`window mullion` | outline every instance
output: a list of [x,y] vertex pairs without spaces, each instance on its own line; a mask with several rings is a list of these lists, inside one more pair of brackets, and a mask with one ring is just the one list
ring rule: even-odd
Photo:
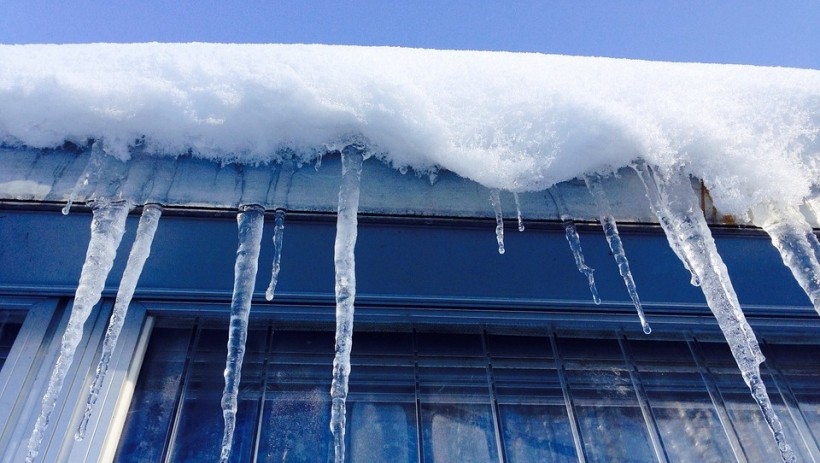
[[500,412],[498,404],[490,354],[488,347],[486,330],[483,330],[481,334],[482,349],[485,357],[485,369],[492,410],[492,414],[496,444],[498,448],[499,455],[502,463],[507,461],[505,445],[501,428]]
[[558,349],[556,337],[555,333],[550,333],[549,338],[561,387],[565,405],[569,420],[570,427],[579,463],[586,463],[583,443],[581,439],[578,422],[574,412],[574,404],[570,393],[562,358]]
[[729,441],[737,461],[741,463],[746,463],[747,459],[739,440],[734,425],[728,415],[723,398],[718,388],[713,379],[702,352],[695,338],[690,335],[685,339],[703,381],[713,405],[715,408],[720,422]]
[[264,412],[268,379],[268,370],[271,357],[273,354],[273,338],[274,332],[272,324],[268,329],[266,344],[266,350],[262,367],[260,396],[257,414],[257,423],[253,446],[252,461],[258,461],[259,447],[264,425]]
[[786,379],[778,368],[770,365],[771,360],[763,363],[764,370],[769,373],[778,392],[782,398],[790,416],[800,435],[801,442],[811,455],[817,459],[818,447],[801,409],[800,410],[799,404]]
[[170,463],[174,444],[178,431],[180,416],[180,411],[184,402],[188,385],[193,368],[192,363],[198,347],[201,331],[201,329],[198,323],[194,323],[193,328],[193,334],[191,338],[182,372],[182,378],[178,389],[173,412],[173,422],[169,429],[163,449],[164,461]]
[[639,378],[639,374],[627,342],[624,336],[619,336],[618,341],[624,361],[627,370],[641,410],[657,459],[661,462],[669,462],[668,456],[662,442],[656,420],[649,405],[646,392]]

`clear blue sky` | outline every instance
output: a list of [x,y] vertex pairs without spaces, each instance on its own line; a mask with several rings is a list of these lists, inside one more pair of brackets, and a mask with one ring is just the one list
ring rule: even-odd
[[0,0],[0,43],[72,43],[95,42],[185,42],[326,43],[334,44],[387,45],[432,48],[523,51],[660,60],[778,65],[820,69],[820,0],[679,0],[557,0],[553,1],[475,0],[333,1],[329,0],[243,1],[187,0]]

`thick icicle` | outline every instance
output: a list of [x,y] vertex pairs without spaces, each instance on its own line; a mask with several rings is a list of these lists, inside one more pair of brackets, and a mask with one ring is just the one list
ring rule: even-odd
[[678,235],[671,231],[667,218],[660,210],[659,198],[657,194],[650,194],[649,182],[655,182],[647,177],[648,173],[647,166],[642,161],[631,166],[635,171],[647,190],[647,196],[649,200],[650,208],[653,213],[658,218],[660,226],[664,231],[671,249],[681,261],[688,272],[690,272],[690,284],[697,287],[701,285],[698,275],[693,270],[688,258],[682,249],[682,244]]
[[92,146],[90,156],[88,161],[70,194],[66,204],[62,209],[62,215],[68,215],[75,199],[81,189],[87,187],[90,182],[92,177],[98,176],[103,168],[103,158],[104,154],[101,141],[95,141]]
[[53,368],[46,392],[42,400],[42,407],[29,441],[26,462],[32,462],[39,453],[44,432],[48,426],[67,373],[73,361],[76,349],[83,336],[83,327],[92,309],[100,299],[108,275],[113,265],[117,250],[124,232],[126,218],[131,207],[129,203],[121,201],[117,202],[99,201],[92,204],[93,214],[91,225],[91,235],[68,323],[62,338],[59,356]]
[[809,297],[816,311],[820,314],[820,264],[817,252],[820,248],[820,244],[811,227],[799,211],[790,207],[783,207],[777,208],[772,204],[754,208],[754,221],[766,231],[770,237],[774,246],[780,254],[784,263],[788,267],[799,284]]
[[500,190],[496,189],[492,189],[490,198],[494,210],[496,222],[496,235],[498,246],[498,250],[499,254],[505,254],[504,237],[504,229],[502,207],[501,208]]
[[595,200],[604,232],[611,251],[618,266],[619,272],[624,282],[638,314],[642,328],[645,334],[651,334],[651,328],[647,322],[625,252],[621,241],[616,222],[612,214],[609,202],[601,184],[599,175],[587,176],[584,179],[588,188]]
[[266,300],[270,301],[273,300],[279,274],[282,248],[283,242],[284,223],[285,217],[285,211],[281,209],[277,209],[275,212],[275,224],[273,240],[274,246],[274,255],[272,267],[272,274],[270,283],[266,291]]
[[600,304],[601,300],[598,293],[594,278],[594,270],[585,263],[579,236],[576,227],[569,214],[561,196],[555,185],[547,190],[553,201],[557,209],[565,230],[565,233],[577,267],[579,271],[587,277],[591,293],[595,304]]
[[335,352],[331,390],[332,406],[330,428],[334,438],[335,463],[343,463],[345,459],[345,434],[346,402],[350,369],[350,359],[352,344],[354,305],[356,291],[355,268],[355,248],[357,236],[357,215],[359,202],[360,184],[363,155],[358,147],[348,147],[342,153],[342,182],[340,187],[337,218],[337,230],[334,251],[335,274],[336,312]]
[[518,228],[519,232],[523,232],[525,229],[522,212],[521,213],[521,208],[520,201],[518,193],[513,192],[513,195],[516,207],[517,220],[518,224]]
[[795,456],[785,439],[782,426],[773,408],[761,376],[759,365],[764,359],[755,336],[742,311],[728,274],[727,269],[720,256],[690,183],[689,177],[681,172],[671,172],[656,175],[647,165],[641,165],[636,168],[644,182],[650,202],[656,203],[658,217],[664,224],[664,232],[675,234],[675,240],[680,246],[680,251],[701,283],[701,289],[726,339],[744,380],[749,387],[773,434],[784,462],[795,462]]
[[248,331],[248,321],[257,273],[264,218],[264,209],[256,204],[240,207],[240,212],[237,216],[239,241],[235,266],[235,275],[232,299],[226,365],[224,373],[225,385],[221,402],[225,425],[222,442],[220,462],[224,463],[229,460],[235,427],[241,371]]
[[157,204],[147,204],[143,209],[132,248],[121,280],[107,331],[103,343],[101,356],[97,366],[95,378],[91,385],[83,418],[75,435],[75,439],[82,440],[85,436],[88,424],[107,372],[112,354],[116,346],[133,295],[144,265],[149,255],[153,240],[162,211],[162,207]]

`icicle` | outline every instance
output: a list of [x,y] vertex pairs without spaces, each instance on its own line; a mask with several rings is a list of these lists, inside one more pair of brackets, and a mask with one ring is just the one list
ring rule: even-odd
[[690,266],[690,270],[698,276],[707,303],[717,320],[743,377],[774,435],[781,456],[786,463],[796,461],[790,446],[786,443],[782,426],[773,408],[760,374],[759,364],[764,360],[755,336],[741,309],[726,268],[720,256],[687,176],[679,172],[670,172],[658,177],[647,165],[639,165],[636,169],[644,182],[650,199],[655,198],[659,220],[666,224],[663,228],[666,234],[675,234],[674,240],[680,247],[680,251]]
[[224,374],[225,386],[221,402],[225,426],[223,435],[220,462],[226,463],[230,456],[235,428],[241,370],[245,349],[248,327],[248,321],[257,273],[264,217],[264,209],[258,205],[249,205],[240,207],[240,212],[237,216],[238,228],[238,247],[235,265],[235,275],[232,299],[228,342],[227,346],[228,352]]
[[501,207],[500,190],[496,189],[492,189],[490,198],[495,213],[496,223],[496,235],[498,246],[498,250],[499,254],[505,254],[504,239],[504,230],[502,209]]
[[275,224],[273,240],[274,246],[274,255],[272,267],[272,275],[270,283],[266,291],[266,300],[271,301],[273,298],[278,280],[278,276],[280,269],[281,254],[282,250],[285,214],[285,210],[280,209],[275,210]]
[[775,208],[773,204],[755,208],[754,213],[755,223],[763,228],[769,235],[774,246],[780,254],[784,263],[788,267],[799,284],[809,297],[816,311],[820,314],[820,264],[817,252],[820,248],[820,244],[811,227],[799,211],[790,207]]
[[29,440],[26,462],[32,462],[38,454],[45,430],[48,426],[67,373],[72,363],[75,352],[83,336],[83,327],[92,309],[100,299],[108,275],[113,265],[117,250],[124,232],[126,218],[131,206],[126,202],[100,202],[92,204],[93,214],[91,225],[91,237],[75,295],[71,314],[61,344],[59,356],[52,371],[46,392],[43,398],[41,411]]
[[611,251],[618,266],[619,272],[624,282],[638,314],[643,331],[647,335],[651,333],[651,328],[647,321],[638,295],[636,287],[630,268],[619,234],[616,222],[611,212],[611,207],[601,184],[599,176],[595,175],[594,177],[586,176],[584,178],[586,185],[594,198],[599,212],[600,220],[602,226]]
[[566,237],[575,260],[576,265],[579,271],[587,277],[591,293],[595,304],[600,304],[601,300],[598,293],[594,278],[594,269],[586,265],[583,254],[579,236],[575,225],[571,218],[556,186],[552,186],[547,190],[557,209],[565,230]]
[[92,146],[90,156],[88,161],[70,194],[66,204],[62,209],[62,215],[68,215],[75,199],[81,189],[86,188],[90,182],[91,178],[99,175],[103,165],[103,158],[104,154],[101,141],[95,141]]
[[335,272],[336,318],[335,352],[331,390],[332,406],[330,428],[334,438],[335,463],[343,463],[345,458],[345,427],[346,409],[345,404],[348,391],[354,310],[356,288],[355,273],[355,247],[357,236],[357,216],[359,200],[361,172],[363,160],[361,150],[355,147],[348,147],[342,153],[342,181],[339,194],[336,237],[334,251]]
[[109,367],[111,356],[116,346],[133,295],[144,265],[150,253],[152,243],[163,208],[157,204],[147,204],[143,209],[132,248],[121,280],[107,331],[103,343],[101,356],[97,366],[95,378],[90,388],[84,416],[75,435],[76,440],[84,439],[94,406],[98,399],[100,391]]
[[639,178],[645,186],[647,198],[649,198],[650,208],[654,215],[658,218],[660,226],[664,231],[671,248],[676,255],[690,274],[690,283],[692,286],[699,287],[701,283],[697,274],[693,270],[688,258],[683,251],[681,242],[677,234],[672,232],[667,218],[660,210],[660,198],[656,187],[650,187],[650,185],[654,185],[654,181],[647,177],[648,173],[646,165],[641,162],[632,165],[633,170],[637,173]]
[[518,194],[514,192],[513,194],[516,208],[518,227],[519,232],[523,232],[525,229],[521,208],[520,202]]

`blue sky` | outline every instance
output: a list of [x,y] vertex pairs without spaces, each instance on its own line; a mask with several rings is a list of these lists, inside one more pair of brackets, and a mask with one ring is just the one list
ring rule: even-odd
[[722,1],[689,0],[531,1],[499,0],[333,1],[327,0],[247,1],[183,0],[171,1],[149,0],[0,0],[0,43],[151,42],[204,42],[316,43],[402,46],[447,49],[503,50],[679,61],[690,61],[788,66],[820,69],[820,0]]

